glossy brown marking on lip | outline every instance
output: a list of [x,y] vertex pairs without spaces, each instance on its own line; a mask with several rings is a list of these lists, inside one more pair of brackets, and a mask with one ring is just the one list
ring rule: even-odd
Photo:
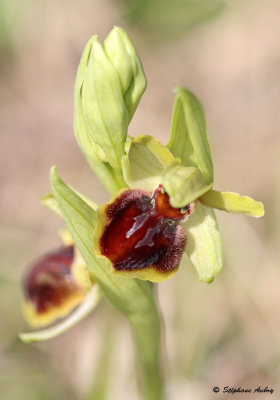
[[184,248],[186,244],[186,236],[183,229],[178,223],[186,217],[190,212],[190,207],[186,207],[186,211],[182,213],[181,209],[173,208],[169,203],[169,196],[163,191],[162,184],[156,189],[153,194],[140,190],[133,189],[123,192],[112,202],[103,209],[107,219],[99,239],[100,253],[110,259],[115,270],[126,272],[140,270],[151,267],[156,272],[162,274],[168,274],[177,268],[180,262]]
[[82,291],[82,288],[75,282],[71,273],[71,268],[74,257],[74,250],[73,246],[69,246],[48,254],[40,260],[31,268],[24,281],[24,289],[26,297],[34,306],[38,314],[44,314],[55,308],[62,306],[70,297],[79,295]]

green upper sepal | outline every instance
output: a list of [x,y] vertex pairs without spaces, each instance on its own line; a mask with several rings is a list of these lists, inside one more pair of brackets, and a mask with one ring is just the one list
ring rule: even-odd
[[251,198],[247,196],[242,196],[237,193],[231,192],[222,192],[211,190],[199,198],[200,202],[209,207],[215,208],[221,210],[231,213],[242,213],[247,214],[254,217],[262,217],[264,214],[264,207],[262,203]]
[[206,184],[213,184],[213,166],[210,148],[209,145],[205,119],[202,107],[198,99],[189,91],[181,87],[177,87],[175,90],[176,94],[172,118],[170,139],[167,146],[175,157],[179,157],[184,166],[192,166],[198,168],[201,172],[205,180]]
[[94,161],[98,159],[109,164],[115,170],[121,170],[121,158],[124,153],[124,145],[127,134],[128,125],[146,87],[146,79],[140,61],[134,48],[127,35],[121,28],[115,27],[109,34],[103,44],[99,43],[97,36],[93,36],[88,42],[83,53],[77,74],[75,89],[75,131],[79,144],[89,157],[92,155]]

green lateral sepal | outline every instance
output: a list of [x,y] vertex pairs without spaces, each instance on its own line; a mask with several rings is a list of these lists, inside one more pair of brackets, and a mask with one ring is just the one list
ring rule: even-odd
[[185,250],[196,270],[201,281],[209,282],[213,281],[214,277],[221,271],[223,264],[222,242],[214,210],[205,206],[198,201],[195,212],[192,214],[187,222],[182,224],[187,235],[187,244]]

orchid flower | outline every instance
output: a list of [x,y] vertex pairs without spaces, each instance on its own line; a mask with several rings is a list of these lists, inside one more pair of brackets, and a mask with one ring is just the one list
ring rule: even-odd
[[[214,209],[260,217],[265,213],[262,203],[236,193],[213,190],[214,179],[212,159],[202,105],[193,93],[182,87],[176,87],[169,142],[166,146],[150,135],[128,136],[129,125],[146,87],[146,80],[141,62],[133,45],[123,29],[115,27],[101,44],[95,35],[88,42],[83,52],[77,74],[74,97],[74,128],[77,142],[93,170],[112,196],[105,205],[97,205],[65,184],[57,174],[55,166],[51,171],[51,181],[53,193],[43,198],[43,203],[63,217],[73,241],[72,248],[62,250],[62,258],[66,257],[64,253],[78,251],[88,270],[92,287],[98,288],[106,300],[127,316],[133,330],[142,372],[143,392],[146,398],[152,400],[161,399],[163,395],[161,370],[159,362],[160,320],[154,298],[151,282],[160,282],[173,276],[178,269],[190,264],[186,260],[187,256],[196,269],[199,279],[210,283],[223,266],[222,244]],[[20,335],[26,341],[46,339],[64,331],[96,305],[99,294],[92,301],[90,306],[73,321],[75,314],[88,300],[84,287],[77,284],[72,264],[76,260],[70,255],[66,274],[77,296],[69,296],[72,300],[59,316],[66,315],[66,310],[71,313],[61,322],[57,331],[53,326],[44,330]],[[40,283],[50,283],[55,278],[43,268],[39,275],[40,265],[48,263],[51,257],[58,257],[60,252],[43,259],[27,277],[26,296],[29,303],[28,320],[35,321],[40,313],[38,299],[32,295],[32,273],[36,275]],[[45,322],[52,322],[54,318],[47,318]],[[58,282],[63,280],[58,273]],[[34,300],[37,307],[34,312]]]

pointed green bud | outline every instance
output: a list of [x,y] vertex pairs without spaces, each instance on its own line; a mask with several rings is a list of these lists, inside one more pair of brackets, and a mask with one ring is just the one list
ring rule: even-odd
[[82,113],[89,136],[97,147],[98,157],[104,162],[108,162],[115,169],[120,169],[120,159],[123,154],[129,119],[128,112],[125,106],[121,89],[120,80],[117,72],[110,59],[105,52],[102,45],[98,42],[97,35],[90,40],[90,49],[80,94],[81,98]]
[[251,198],[247,196],[242,196],[237,193],[231,192],[221,192],[213,190],[210,190],[198,199],[204,204],[204,205],[231,213],[242,213],[247,214],[254,217],[262,217],[264,214],[264,207],[262,203]]
[[170,198],[170,202],[173,207],[180,208],[185,206],[190,203],[194,201],[203,194],[210,189],[212,185],[206,184],[205,180],[200,170],[195,167],[191,166],[185,166],[181,165],[180,160],[175,159],[163,172],[161,181]]
[[179,157],[183,165],[188,166],[193,166],[197,168],[201,171],[206,183],[211,185],[213,182],[213,167],[211,153],[209,145],[205,119],[203,110],[201,105],[197,98],[190,92],[182,87],[175,88],[176,93],[171,126],[171,133],[168,145],[167,146],[175,157]]
[[165,167],[169,165],[174,159],[174,158],[169,150],[152,136],[144,135],[140,135],[130,140],[126,143],[126,153],[122,160],[123,171],[124,177],[128,185],[132,188],[140,188],[151,191],[161,182],[161,176]]
[[[77,74],[74,98],[75,118],[74,122],[76,138],[81,148],[93,169],[109,189],[113,184],[110,180],[121,180],[121,159],[124,153],[124,145],[127,135],[128,125],[134,113],[146,86],[146,79],[136,51],[125,32],[120,28],[115,27],[110,33],[102,45],[98,41],[97,36],[93,36],[87,44],[83,53]],[[116,184],[119,190],[125,182],[121,181]],[[114,188],[109,191],[114,193]]]
[[187,235],[187,244],[185,250],[197,272],[200,280],[207,282],[211,282],[215,276],[223,268],[223,263],[222,242],[214,210],[205,206],[198,202],[195,212],[190,217],[187,222],[182,224]]
[[105,52],[112,63],[118,72],[123,99],[129,115],[129,121],[132,119],[143,93],[144,93],[147,84],[146,79],[140,59],[137,54],[136,50],[125,31],[119,27],[115,27],[108,35],[104,41],[103,46]]

